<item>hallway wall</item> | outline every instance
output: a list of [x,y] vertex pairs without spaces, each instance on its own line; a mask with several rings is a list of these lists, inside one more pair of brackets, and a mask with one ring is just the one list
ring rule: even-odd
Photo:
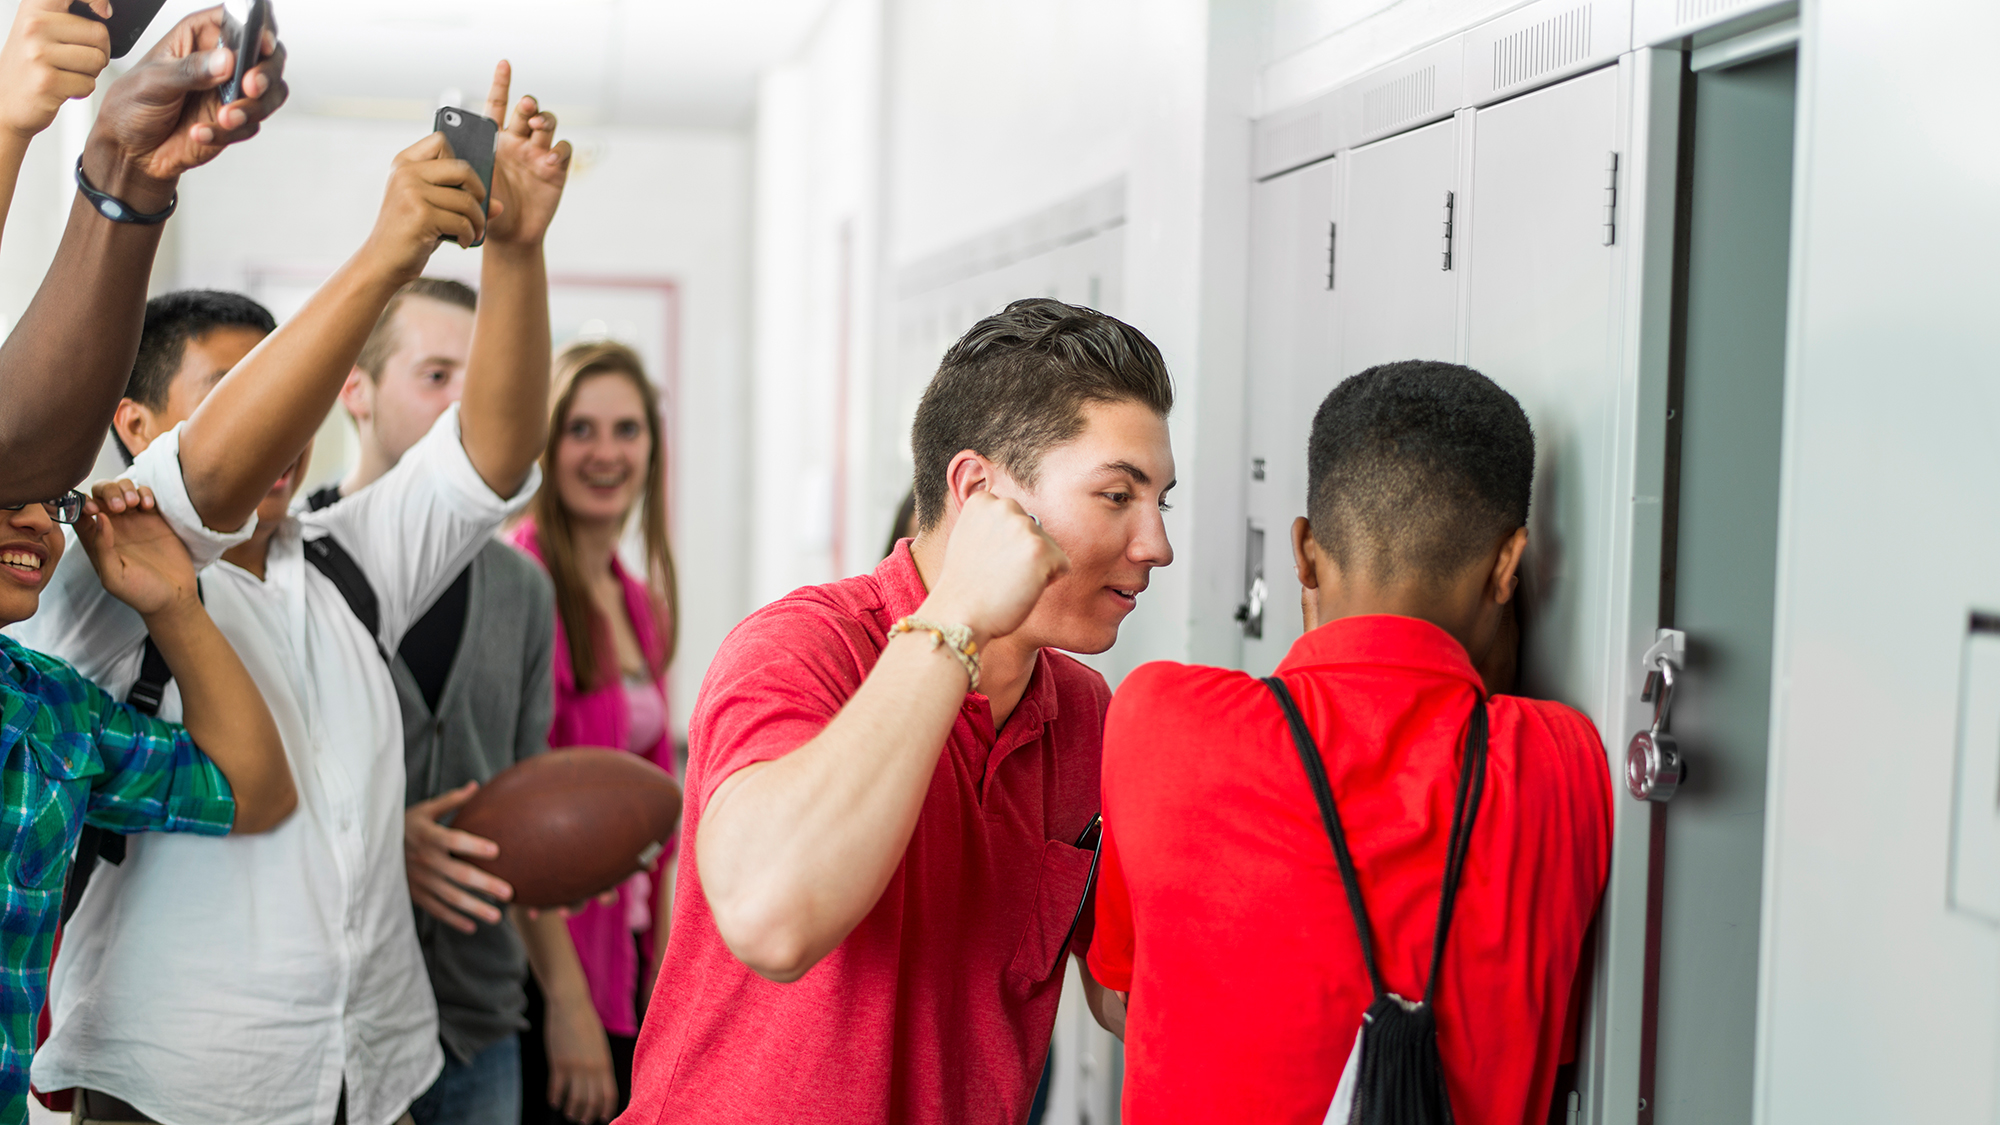
[[1241,498],[1222,472],[1201,473],[1200,465],[1233,463],[1241,449],[1241,324],[1254,9],[1184,0],[1036,0],[1002,7],[893,0],[839,0],[797,60],[768,77],[759,104],[755,432],[782,456],[758,458],[756,600],[874,566],[910,468],[906,457],[875,468],[882,443],[905,446],[911,408],[887,373],[899,272],[927,255],[994,230],[1122,175],[1126,183],[1122,315],[1159,344],[1178,382],[1172,431],[1182,487],[1168,521],[1179,561],[1158,575],[1103,666],[1114,678],[1143,659],[1234,659],[1234,546],[1194,532],[1212,518],[1234,523]]

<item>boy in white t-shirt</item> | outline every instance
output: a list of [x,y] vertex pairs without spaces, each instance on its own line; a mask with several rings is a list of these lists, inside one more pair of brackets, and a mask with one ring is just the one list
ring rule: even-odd
[[[398,699],[383,655],[536,485],[534,463],[545,441],[550,345],[543,238],[566,183],[570,147],[553,142],[556,121],[525,97],[508,114],[508,67],[500,64],[486,112],[505,123],[498,142],[490,221],[482,215],[480,182],[435,134],[400,154],[375,232],[293,319],[266,339],[255,325],[228,324],[154,337],[113,426],[133,458],[129,479],[152,489],[159,509],[202,566],[206,603],[270,702],[299,784],[300,812],[275,834],[195,855],[135,839],[122,866],[101,868],[83,896],[52,977],[52,1032],[32,1071],[39,1089],[71,1088],[165,1121],[389,1125],[429,1086],[441,1067],[436,1015],[413,927],[403,861],[403,743]],[[483,234],[482,291],[464,396],[394,470],[360,495],[320,512],[287,513],[317,429],[391,295],[420,272],[442,237],[470,245]],[[144,627],[85,571],[63,568],[30,642],[73,660],[115,693],[138,679]],[[141,497],[99,493],[114,510]],[[171,718],[178,702],[170,689],[160,713]]]

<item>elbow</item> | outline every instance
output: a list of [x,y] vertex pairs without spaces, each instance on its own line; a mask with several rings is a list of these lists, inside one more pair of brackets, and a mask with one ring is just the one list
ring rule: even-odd
[[710,904],[719,934],[735,957],[758,975],[777,983],[791,983],[801,978],[823,958],[827,949],[801,921],[797,910],[786,910],[773,905],[762,906],[737,902],[715,901]]
[[297,807],[297,794],[289,774],[285,774],[273,791],[247,803],[239,799],[236,816],[232,825],[232,834],[259,834],[273,830],[285,822]]

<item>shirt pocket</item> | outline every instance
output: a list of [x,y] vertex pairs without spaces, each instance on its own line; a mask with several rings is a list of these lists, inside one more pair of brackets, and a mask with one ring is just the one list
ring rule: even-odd
[[1035,896],[1008,971],[1009,983],[1025,994],[1059,974],[1068,942],[1088,890],[1095,852],[1057,841],[1045,842]]
[[81,821],[89,797],[88,756],[79,747],[45,745],[40,739],[26,740],[26,768],[8,770],[9,815],[17,818],[6,862],[8,879],[17,885],[37,891],[59,890],[66,878],[76,825]]

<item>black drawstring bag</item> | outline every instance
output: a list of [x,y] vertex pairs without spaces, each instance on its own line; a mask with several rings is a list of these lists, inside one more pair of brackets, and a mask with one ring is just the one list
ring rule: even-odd
[[[1388,990],[1379,971],[1372,928],[1366,912],[1351,855],[1318,748],[1286,686],[1275,676],[1264,680],[1285,713],[1337,859],[1375,999],[1363,1015],[1363,1023],[1326,1121],[1332,1125],[1450,1125],[1454,1121],[1437,1039],[1437,1023],[1433,1001],[1467,849],[1483,792],[1488,735],[1484,696],[1476,700],[1469,725],[1464,763],[1459,781],[1435,931],[1430,971],[1422,1001],[1412,1002]],[[1352,1108],[1343,1117],[1339,1114],[1344,1102]]]

